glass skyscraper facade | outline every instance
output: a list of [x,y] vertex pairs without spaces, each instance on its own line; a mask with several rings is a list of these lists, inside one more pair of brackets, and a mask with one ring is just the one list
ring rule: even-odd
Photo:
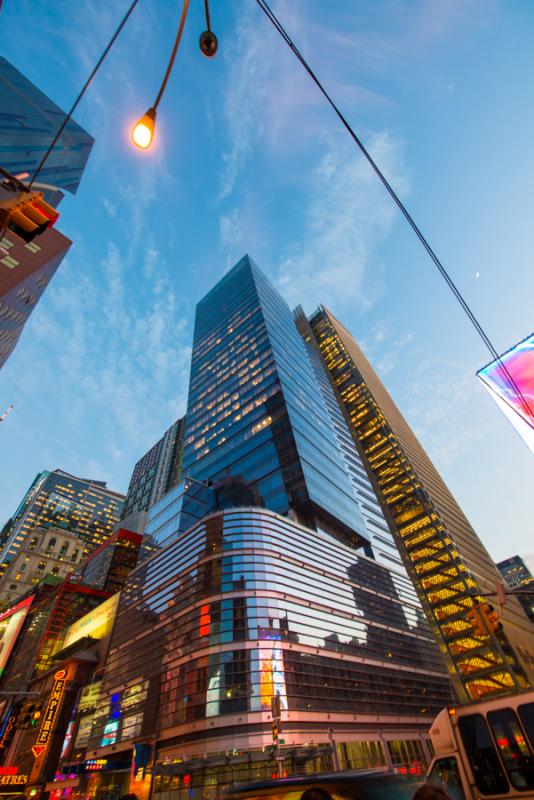
[[[428,757],[427,731],[435,712],[452,699],[448,675],[415,591],[403,565],[310,328],[302,312],[293,313],[250,258],[244,257],[197,306],[188,406],[184,431],[182,480],[149,509],[145,536],[152,546],[123,589],[86,757],[119,760],[150,741],[154,798],[177,799],[188,774],[193,791],[211,797],[230,780],[270,776],[276,769],[272,735],[271,700],[280,695],[284,743],[280,757],[287,772],[330,768],[334,745],[343,768],[408,765],[420,770]],[[142,791],[133,780],[129,791]]]
[[[434,713],[451,700],[449,681],[410,580],[326,533],[311,530],[290,519],[261,508],[236,508],[212,514],[172,540],[164,549],[132,573],[124,589],[89,745],[89,757],[104,757],[112,748],[115,754],[149,737],[157,739],[154,773],[177,762],[173,777],[192,771],[195,788],[216,786],[231,769],[220,764],[221,752],[236,754],[233,768],[245,778],[270,776],[272,770],[271,699],[280,694],[285,744],[284,767],[290,771],[315,764],[318,744],[328,751],[328,729],[335,729],[346,768],[394,763],[402,749],[421,765],[426,759],[424,736]],[[155,782],[155,797],[170,787],[163,778]]]
[[445,657],[460,699],[475,699],[528,687],[534,683],[534,637],[530,626],[517,600],[511,597],[507,606],[502,629],[481,636],[475,632],[467,616],[477,603],[485,603],[484,594],[494,592],[499,576],[496,566],[424,450],[351,335],[327,309],[321,308],[311,317],[311,327],[352,432],[375,485],[385,513],[390,521],[399,549]]
[[[517,598],[521,604],[530,621],[534,623],[534,578],[523,560],[520,556],[514,556],[501,562],[497,563],[497,567],[502,575],[508,587],[518,590]],[[521,595],[521,591],[530,593]]]
[[[27,172],[32,176],[65,117],[65,113],[29,80],[4,58],[0,56],[0,165],[14,174]],[[75,194],[93,144],[94,139],[74,121],[70,120],[38,177],[36,189],[43,183],[48,201],[56,206],[58,187]]]
[[110,537],[120,517],[124,496],[109,489],[104,482],[79,478],[59,469],[38,474],[13,517],[7,539],[0,554],[0,578],[7,566],[34,529],[52,527],[63,528],[77,534],[86,553],[91,552]]
[[187,414],[184,435],[183,473],[197,480],[209,481],[216,494],[216,506],[222,508],[237,505],[259,505],[286,515],[289,510],[308,527],[325,529],[354,542],[366,542],[366,529],[310,359],[305,344],[296,327],[289,307],[249,257],[245,256],[208,294],[197,306]]

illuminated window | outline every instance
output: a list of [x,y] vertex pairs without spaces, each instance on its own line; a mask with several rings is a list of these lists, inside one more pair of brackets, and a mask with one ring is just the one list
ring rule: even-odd
[[1,259],[0,258],[0,262],[9,268],[12,269],[19,265],[20,262],[8,255],[7,255]]

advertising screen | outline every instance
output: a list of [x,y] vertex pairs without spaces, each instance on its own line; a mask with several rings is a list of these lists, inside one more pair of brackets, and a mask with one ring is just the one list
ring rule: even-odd
[[0,614],[0,676],[2,675],[17,638],[33,600],[33,596],[31,596],[11,608]]
[[[534,453],[534,333],[502,355],[499,360],[495,360],[479,371],[477,374],[494,400]],[[505,371],[507,371],[517,389],[513,385]]]
[[98,640],[102,639],[110,633],[113,625],[118,606],[119,598],[119,593],[117,593],[88,613],[82,617],[68,628],[62,646],[62,650],[83,637],[88,636]]

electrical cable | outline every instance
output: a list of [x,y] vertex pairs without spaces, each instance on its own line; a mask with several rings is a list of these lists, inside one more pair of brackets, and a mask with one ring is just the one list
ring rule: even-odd
[[176,38],[168,65],[159,91],[155,102],[152,109],[156,110],[162,97],[172,70],[172,69],[181,39],[187,15],[190,0],[184,0],[181,16]]
[[520,390],[482,326],[411,215],[362,142],[314,72],[266,1],[267,0],[256,0],[257,4],[267,17],[292,51],[332,108],[351,137],[382,183],[384,187],[403,215],[462,308],[492,356],[499,365],[509,386],[519,400],[531,421],[530,425],[534,428],[534,412]]
[[211,31],[210,15],[209,4],[209,0],[204,0],[205,11],[206,23],[206,30]]
[[67,115],[64,119],[55,136],[34,173],[29,184],[30,189],[38,176],[69,121],[104,60],[124,27],[139,0],[133,0],[131,4],[114,33],[108,44],[101,55]]

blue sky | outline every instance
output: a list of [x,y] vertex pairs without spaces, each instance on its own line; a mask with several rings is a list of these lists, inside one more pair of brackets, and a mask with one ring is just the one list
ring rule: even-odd
[[[495,559],[518,553],[534,557],[532,502],[532,456],[475,379],[475,372],[489,358],[420,247],[312,84],[252,0],[212,0],[212,24],[221,44],[217,57],[209,62],[198,53],[204,3],[194,0],[171,82],[159,109],[156,146],[144,154],[129,146],[129,126],[152,104],[171,48],[180,10],[175,0],[142,0],[79,109],[76,118],[97,140],[78,194],[63,201],[59,226],[75,243],[31,318],[17,348],[0,374],[0,405],[16,407],[1,428],[0,524],[11,515],[37,471],[58,467],[103,481],[125,492],[134,463],[185,408],[195,303],[244,252],[249,252],[292,304],[302,303],[308,312],[322,301],[353,331]],[[533,331],[534,192],[532,75],[534,7],[530,0],[272,0],[280,17],[402,196],[500,351]],[[129,2],[8,0],[2,11],[3,54],[64,109],[69,106]]]

